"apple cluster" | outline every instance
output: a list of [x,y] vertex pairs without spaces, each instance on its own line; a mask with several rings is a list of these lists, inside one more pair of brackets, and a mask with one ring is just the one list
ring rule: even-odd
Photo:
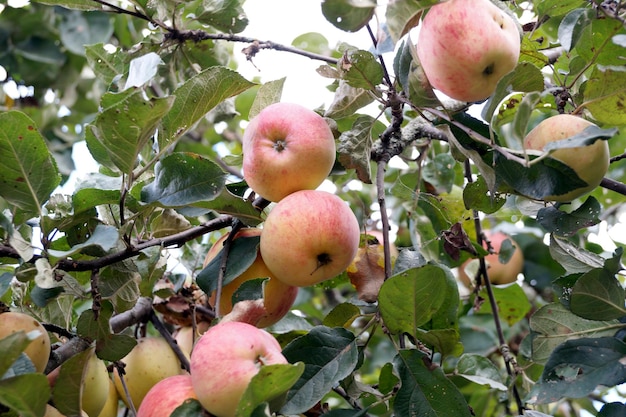
[[[269,105],[250,121],[243,135],[243,170],[245,179],[254,192],[273,203],[261,227],[240,229],[232,239],[260,236],[260,243],[256,259],[246,271],[223,287],[220,300],[213,293],[210,299],[213,304],[218,303],[220,314],[230,315],[227,319],[246,322],[262,328],[274,324],[288,312],[296,298],[299,287],[314,285],[334,277],[346,269],[355,257],[359,245],[360,233],[358,221],[349,206],[338,195],[317,189],[328,176],[335,162],[336,151],[333,133],[325,119],[313,111],[294,103],[279,102]],[[261,304],[250,301],[240,302],[233,306],[232,295],[243,282],[255,278],[269,278],[264,287],[264,298]],[[205,260],[205,266],[220,253],[227,234],[213,245]]]

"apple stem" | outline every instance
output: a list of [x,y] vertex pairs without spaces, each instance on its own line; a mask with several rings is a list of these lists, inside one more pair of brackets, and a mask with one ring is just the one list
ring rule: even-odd
[[273,147],[277,152],[281,152],[285,150],[287,148],[286,144],[287,145],[286,141],[283,139],[279,140],[278,140],[274,143]]

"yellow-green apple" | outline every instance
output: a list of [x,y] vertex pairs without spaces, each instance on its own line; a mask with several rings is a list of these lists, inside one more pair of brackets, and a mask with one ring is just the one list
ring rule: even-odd
[[[587,186],[576,189],[564,194],[547,196],[542,199],[546,201],[568,202],[590,192],[599,185],[607,172],[609,165],[610,156],[608,143],[604,140],[596,140],[592,145],[579,147],[557,149],[550,154],[551,157],[560,161],[575,171],[579,178],[586,182]],[[566,114],[560,114],[545,119],[529,132],[524,139],[524,148],[528,150],[536,150],[543,151],[545,146],[549,143],[567,138],[580,133],[587,128],[596,125],[578,116]]]
[[175,340],[179,346],[184,355],[189,359],[194,345],[199,338],[209,327],[209,323],[205,321],[202,321],[196,324],[194,335],[194,326],[183,326],[176,330],[173,335]]
[[437,4],[429,9],[420,26],[416,48],[417,54],[424,72],[431,85],[453,99],[469,102],[481,101],[489,97],[494,91],[499,80],[516,67],[520,52],[520,34],[517,24],[513,18],[489,0],[450,0]]
[[[219,315],[229,314],[233,309],[232,297],[236,290],[246,281],[257,278],[270,278],[264,285],[263,292],[263,308],[256,308],[252,307],[239,312],[238,316],[243,320],[258,327],[264,328],[277,322],[286,315],[295,301],[298,291],[298,287],[286,284],[274,277],[266,265],[258,250],[256,258],[250,267],[240,275],[222,288],[219,304]],[[223,245],[229,234],[229,232],[218,239],[208,252],[205,259],[204,266],[208,265],[219,253],[223,249]],[[233,240],[240,238],[261,236],[262,229],[257,228],[245,228],[238,230]],[[216,296],[215,292],[210,295],[209,301],[214,305]]]
[[267,106],[252,119],[245,130],[242,140],[243,162],[243,175],[249,186],[258,194],[268,200],[276,202],[293,192],[304,189],[316,189],[328,176],[335,162],[336,151],[334,138],[331,129],[322,116],[307,108],[295,103],[279,102]]
[[[160,381],[170,376],[181,374],[181,364],[166,340],[160,337],[147,337],[139,339],[137,345],[122,360],[125,365],[125,371],[124,380],[127,386],[130,398],[135,408],[139,407],[143,399],[149,390]],[[128,405],[129,401],[126,395],[117,369],[114,369],[114,381],[118,394],[123,401]]]
[[110,377],[108,382],[109,386],[107,393],[107,399],[98,417],[117,417],[119,404],[119,396],[116,388]]
[[[487,271],[490,282],[497,285],[511,283],[516,281],[519,274],[523,271],[524,261],[524,256],[518,244],[507,234],[500,231],[491,232],[485,230],[484,235],[490,242],[493,253],[488,254],[485,258],[488,270]],[[470,262],[474,262],[475,266],[478,260],[468,260],[459,267],[458,275],[460,280],[466,287],[470,288],[473,284],[473,278],[469,277],[466,269]],[[507,263],[502,263],[499,259],[499,252],[503,242],[508,239],[509,239],[515,248]],[[483,241],[483,247],[487,248],[487,242]]]
[[14,333],[21,331],[28,333],[33,332],[33,336],[36,336],[27,347],[24,352],[32,362],[37,372],[43,372],[48,362],[50,353],[50,339],[46,330],[40,322],[27,314],[19,312],[5,312],[0,315],[0,340]]
[[259,371],[262,366],[288,363],[282,352],[281,346],[271,334],[250,324],[241,322],[223,322],[211,327],[198,341],[191,355],[190,370],[193,387],[199,401],[206,410],[217,417],[233,417],[242,396],[251,380]]
[[358,220],[348,205],[337,195],[322,190],[302,190],[289,195],[277,203],[270,211],[263,225],[260,242],[261,255],[267,266],[276,278],[289,285],[298,286],[306,286],[313,285],[334,277],[344,271],[350,264],[356,255],[360,239],[360,233]]
[[144,398],[137,412],[136,417],[169,417],[175,409],[182,405],[187,399],[198,399],[193,389],[191,379],[191,375],[182,375],[170,376],[160,381],[150,389]]
[[86,412],[89,417],[98,417],[108,398],[109,384],[110,378],[105,363],[101,359],[97,357],[94,350],[92,349],[84,370],[82,383],[81,404],[82,410]]

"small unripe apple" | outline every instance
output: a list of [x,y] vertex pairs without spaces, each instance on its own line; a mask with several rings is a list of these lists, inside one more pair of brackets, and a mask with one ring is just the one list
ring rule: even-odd
[[[586,182],[587,186],[576,189],[565,194],[548,196],[544,197],[544,201],[569,202],[590,192],[598,186],[608,171],[610,156],[607,140],[596,140],[592,145],[580,147],[556,149],[549,156],[560,161],[575,171],[579,178]],[[544,146],[552,142],[562,140],[580,133],[585,129],[595,124],[575,115],[561,114],[547,118],[541,122],[527,134],[524,140],[524,148],[528,150],[536,150],[543,151]]]
[[[252,265],[240,275],[222,288],[219,304],[219,315],[226,315],[233,310],[232,296],[235,292],[244,282],[257,278],[269,278],[264,287],[263,308],[259,310],[261,315],[253,314],[248,315],[249,323],[261,328],[267,327],[277,322],[287,314],[297,297],[298,287],[286,284],[276,278],[267,267],[260,253],[259,251]],[[208,265],[219,253],[222,249],[223,245],[229,234],[224,234],[209,250],[205,259],[204,266]],[[238,231],[233,240],[243,237],[253,237],[261,235],[262,230],[258,228],[243,228]],[[210,295],[209,301],[215,305],[215,292]]]
[[360,232],[358,220],[348,205],[338,195],[318,190],[302,190],[289,195],[275,205],[269,213],[264,223],[260,243],[261,255],[267,266],[276,278],[289,285],[298,286],[307,286],[316,284],[334,277],[344,271],[350,264],[356,255],[360,239]]
[[500,79],[516,67],[520,52],[520,33],[514,19],[489,0],[450,0],[433,5],[424,18],[419,31],[416,47],[417,54],[424,72],[431,85],[453,99],[469,102],[481,101],[489,97],[494,91]]
[[167,377],[159,382],[150,389],[144,398],[137,412],[136,417],[169,417],[175,409],[184,403],[187,399],[197,399],[191,381],[191,375],[179,375]]
[[288,363],[282,352],[281,346],[271,334],[250,324],[239,322],[222,322],[210,328],[197,342],[192,353],[190,363],[192,384],[198,400],[206,410],[217,417],[233,417],[242,396],[252,379],[259,371],[262,366]]
[[82,384],[81,407],[89,417],[98,417],[107,400],[110,380],[108,372],[105,363],[97,357],[94,351],[92,351],[85,367]]
[[43,372],[48,362],[50,354],[50,339],[46,330],[39,321],[24,313],[16,312],[5,312],[0,315],[0,340],[14,333],[21,331],[28,333],[32,331],[38,331],[39,335],[28,345],[24,352],[32,362],[37,372]]
[[335,162],[336,151],[334,137],[330,128],[325,119],[313,111],[298,104],[281,102],[269,105],[262,110],[251,120],[244,133],[242,141],[243,153],[243,175],[249,186],[259,195],[270,201],[276,202],[296,191],[306,189],[316,189],[327,178]]
[[[160,337],[146,337],[138,340],[138,344],[122,360],[126,365],[124,379],[128,388],[129,394],[133,404],[137,408],[140,406],[143,399],[149,390],[160,381],[170,376],[179,375],[181,372],[181,364],[166,340]],[[129,404],[119,375],[116,369],[114,371],[114,382],[118,393],[120,397],[127,405]]]
[[[487,271],[490,282],[496,285],[512,283],[516,281],[519,274],[523,271],[524,261],[523,253],[516,242],[507,234],[498,231],[496,232],[485,231],[484,234],[491,244],[494,252],[484,257],[487,264]],[[509,239],[515,248],[514,252],[506,263],[499,262],[499,252],[503,242]],[[469,263],[477,260],[468,260],[459,267],[459,279],[466,287],[470,288],[473,284],[473,277],[467,276],[466,268]],[[483,247],[487,248],[487,243],[483,241]]]
[[109,378],[108,384],[109,384],[106,401],[98,417],[117,417],[119,405],[119,396],[112,380]]

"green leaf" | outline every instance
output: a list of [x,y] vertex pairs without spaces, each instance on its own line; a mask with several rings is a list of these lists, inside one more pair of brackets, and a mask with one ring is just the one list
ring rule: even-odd
[[[131,173],[136,163],[136,158],[155,132],[158,125],[162,118],[174,104],[174,97],[145,99],[141,89],[129,89],[121,93],[107,93],[103,98],[101,104],[103,108],[89,128],[88,132],[107,153],[110,159],[103,160],[98,158],[99,153],[92,152],[93,156],[102,164],[112,169],[117,169],[124,173]],[[88,139],[88,145],[91,151],[92,145]]]
[[398,41],[402,37],[411,29],[418,25],[422,10],[439,2],[438,0],[398,0],[389,3],[385,11],[385,16],[390,34],[394,43]]
[[113,362],[120,360],[126,356],[137,344],[137,340],[131,336],[123,334],[109,334],[103,339],[96,340],[96,350],[97,356],[101,359]]
[[596,417],[621,417],[626,414],[626,404],[618,402],[613,402],[611,403],[605,403],[602,407]]
[[113,33],[113,21],[110,14],[99,12],[87,12],[72,11],[63,14],[63,18],[59,25],[60,39],[63,45],[71,52],[77,55],[85,56],[86,53],[85,46],[108,41]]
[[[97,77],[103,81],[107,85],[112,83],[114,79],[125,72],[129,57],[127,52],[121,49],[115,53],[111,53],[106,50],[103,43],[99,43],[97,44],[85,46],[85,54],[87,61]],[[86,0],[92,4],[98,4],[90,0]]]
[[113,303],[115,311],[119,313],[127,310],[134,306],[140,294],[139,289],[140,276],[135,272],[111,266],[100,270],[100,292],[103,298],[109,300]]
[[420,64],[414,45],[408,41],[402,43],[394,59],[394,70],[396,73],[405,93],[412,104],[419,107],[436,107],[441,105]]
[[497,366],[487,358],[481,355],[473,354],[463,354],[459,359],[456,366],[455,374],[460,376],[473,382],[482,385],[487,385],[492,388],[502,391],[507,391],[508,389]]
[[167,207],[181,207],[205,200],[211,200],[217,196],[225,185],[226,175],[218,165],[200,155],[191,153],[175,153],[166,156],[155,165],[155,180],[141,190],[142,201],[149,203],[157,202],[161,205]]
[[379,383],[378,387],[380,391],[384,394],[390,393],[396,386],[400,381],[398,377],[393,373],[393,363],[385,363],[381,368],[379,376]]
[[570,240],[552,234],[551,236],[549,249],[551,257],[555,260],[564,268],[567,274],[585,273],[595,268],[602,268],[606,260],[599,255],[584,249],[576,245]]
[[351,116],[358,112],[361,108],[366,106],[374,101],[374,99],[368,90],[350,86],[347,82],[341,80],[331,103],[323,116],[335,119],[339,119]]
[[395,398],[393,407],[395,416],[400,417],[418,416],[423,417],[445,417],[449,416],[462,417],[468,417],[472,416],[470,408],[462,394],[458,389],[445,375],[442,369],[430,361],[426,354],[417,350],[401,350],[394,360],[394,366],[401,381],[401,386]]
[[64,251],[53,250],[53,249],[48,250],[49,254],[55,257],[60,258],[69,256],[78,252],[85,248],[92,246],[97,246],[106,251],[113,249],[119,241],[119,232],[116,226],[109,226],[102,224],[98,224],[89,238],[85,242],[75,245],[70,250]]
[[57,409],[64,415],[71,416],[81,416],[81,402],[83,374],[90,357],[95,353],[92,347],[86,350],[76,354],[62,364],[61,368],[52,391],[52,397]]
[[280,102],[286,77],[273,81],[266,82],[260,86],[248,114],[248,119],[250,120],[256,116],[260,111],[271,104]]
[[472,209],[480,211],[486,214],[491,214],[497,212],[506,202],[506,198],[501,197],[498,195],[493,195],[489,190],[486,182],[483,176],[479,176],[476,181],[467,184],[463,190],[463,200],[466,206]]
[[323,14],[327,21],[336,27],[344,31],[351,32],[356,32],[365,26],[371,19],[374,14],[376,7],[376,2],[372,0],[359,1],[355,0],[324,0],[321,5]]
[[614,19],[598,19],[594,18],[591,23],[585,26],[581,33],[580,38],[576,46],[575,51],[589,63],[596,65],[607,66],[623,66],[623,59],[619,57],[626,56],[626,48],[611,41],[612,37],[624,30],[622,23]]
[[[389,331],[393,334],[406,332],[415,336],[416,329],[430,322],[446,318],[452,310],[456,311],[458,303],[458,293],[456,281],[448,270],[432,264],[428,264],[421,267],[410,269],[387,279],[380,289],[379,298],[379,308],[385,324]],[[445,321],[434,328],[446,328],[454,324]]]
[[593,197],[588,197],[583,204],[570,213],[564,212],[553,206],[546,207],[539,210],[536,217],[537,222],[544,227],[546,231],[555,235],[560,236],[567,237],[575,235],[578,231],[595,225],[600,223],[601,206],[597,200]]
[[439,189],[451,189],[456,173],[455,171],[456,161],[449,153],[442,153],[435,156],[424,164],[422,175],[424,179]]
[[170,110],[162,120],[162,136],[158,139],[167,144],[181,136],[190,129],[212,109],[227,98],[234,96],[251,87],[255,84],[244,79],[240,74],[225,67],[211,67],[190,78],[174,91],[175,100]]
[[558,37],[562,45],[568,53],[575,46],[582,35],[582,31],[587,25],[591,23],[593,17],[591,9],[579,8],[580,9],[575,9],[568,13],[562,20],[558,29]]
[[358,117],[353,124],[351,129],[341,133],[337,149],[338,155],[338,160],[345,169],[355,169],[358,179],[367,184],[372,184],[370,163],[372,140],[372,129],[376,120],[370,116],[363,115]]
[[555,349],[545,366],[541,379],[531,389],[530,395],[532,403],[542,404],[555,402],[565,397],[580,398],[589,394],[600,385],[611,387],[626,382],[626,365],[623,360],[626,355],[626,344],[614,337],[603,337],[599,338],[586,338],[567,341]]
[[626,315],[626,310],[624,303],[626,293],[620,282],[616,278],[614,274],[602,268],[598,268],[589,271],[579,277],[571,290],[570,301],[570,308],[573,313],[586,319],[595,320],[608,320],[617,319]]
[[371,53],[367,51],[354,49],[347,49],[338,64],[341,77],[347,84],[355,88],[362,88],[368,90],[375,90],[377,85],[382,84],[383,74],[383,69],[375,56]]
[[[242,274],[256,261],[260,239],[259,235],[251,237],[239,237],[231,242],[226,263],[226,268],[223,279],[222,285],[226,285]],[[220,251],[202,271],[197,275],[196,280],[197,284],[205,293],[210,294],[217,289],[219,275],[223,257],[226,252],[222,248]]]
[[361,312],[359,308],[355,305],[348,302],[344,302],[334,307],[326,316],[323,321],[322,325],[329,327],[349,327],[355,319],[361,316]]
[[358,351],[354,334],[342,328],[330,328],[323,326],[316,326],[308,333],[292,341],[284,348],[283,353],[289,363],[304,362],[305,370],[300,378],[288,392],[286,401],[280,411],[283,415],[298,414],[307,411],[323,398],[340,381],[352,373],[358,361]]
[[546,362],[552,352],[561,344],[568,340],[583,338],[593,338],[613,335],[625,325],[615,320],[600,321],[592,320],[588,320],[574,314],[563,305],[559,303],[551,303],[542,307],[533,314],[529,321],[530,328],[532,332],[532,357],[533,361],[542,364]]
[[193,207],[201,208],[215,211],[219,213],[235,216],[245,224],[249,226],[255,226],[262,222],[261,212],[253,206],[251,201],[239,197],[229,192],[227,188],[224,188],[219,195],[212,200],[208,201],[201,201],[193,204]]
[[[523,320],[530,311],[532,307],[522,287],[516,284],[504,286],[492,286],[500,316],[503,319],[511,326]],[[493,308],[489,302],[483,302],[478,312],[485,314],[491,314]],[[488,299],[488,295],[485,289],[481,289],[481,295],[484,299]]]
[[582,7],[585,2],[580,0],[545,0],[537,3],[537,12],[540,18],[544,16],[548,16],[553,17],[560,16],[567,13],[571,10],[577,7]]
[[240,285],[234,292],[231,299],[233,305],[240,301],[251,300],[256,300],[263,299],[264,295],[264,289],[265,285],[269,279],[269,277],[260,277],[247,280]]
[[248,19],[243,8],[244,0],[203,0],[196,11],[196,19],[201,23],[209,25],[221,31],[229,33],[239,33],[245,29],[248,24]]
[[35,3],[39,3],[48,5],[53,6],[60,6],[69,9],[88,11],[101,10],[103,9],[103,5],[92,0],[34,0]]
[[170,417],[196,417],[201,415],[205,412],[204,409],[198,400],[192,398],[188,398],[180,405],[175,409],[173,411]]
[[31,373],[29,374],[24,374],[0,380],[0,403],[19,413],[23,417],[40,417],[44,415],[46,407],[50,394],[50,388],[46,375],[39,373]]
[[256,407],[269,401],[271,410],[271,405],[291,388],[301,376],[305,369],[305,365],[301,362],[293,364],[279,364],[262,366],[257,374],[253,377],[239,402],[236,412],[237,417],[249,417]]
[[22,330],[11,334],[0,340],[0,352],[4,352],[0,357],[0,377],[3,377],[7,371],[21,355],[22,353],[29,345],[34,338],[30,338],[28,334]]
[[584,90],[584,105],[591,113],[594,119],[601,123],[612,125],[622,125],[626,124],[626,112],[615,110],[623,108],[623,103],[626,102],[626,70],[622,67],[616,67],[604,68],[596,65],[591,74]]
[[60,176],[54,159],[51,155],[43,138],[30,118],[21,112],[15,111],[11,111],[0,114],[0,164],[0,197],[4,198],[8,203],[16,206],[28,214],[35,214],[40,212],[42,206],[60,182]]

